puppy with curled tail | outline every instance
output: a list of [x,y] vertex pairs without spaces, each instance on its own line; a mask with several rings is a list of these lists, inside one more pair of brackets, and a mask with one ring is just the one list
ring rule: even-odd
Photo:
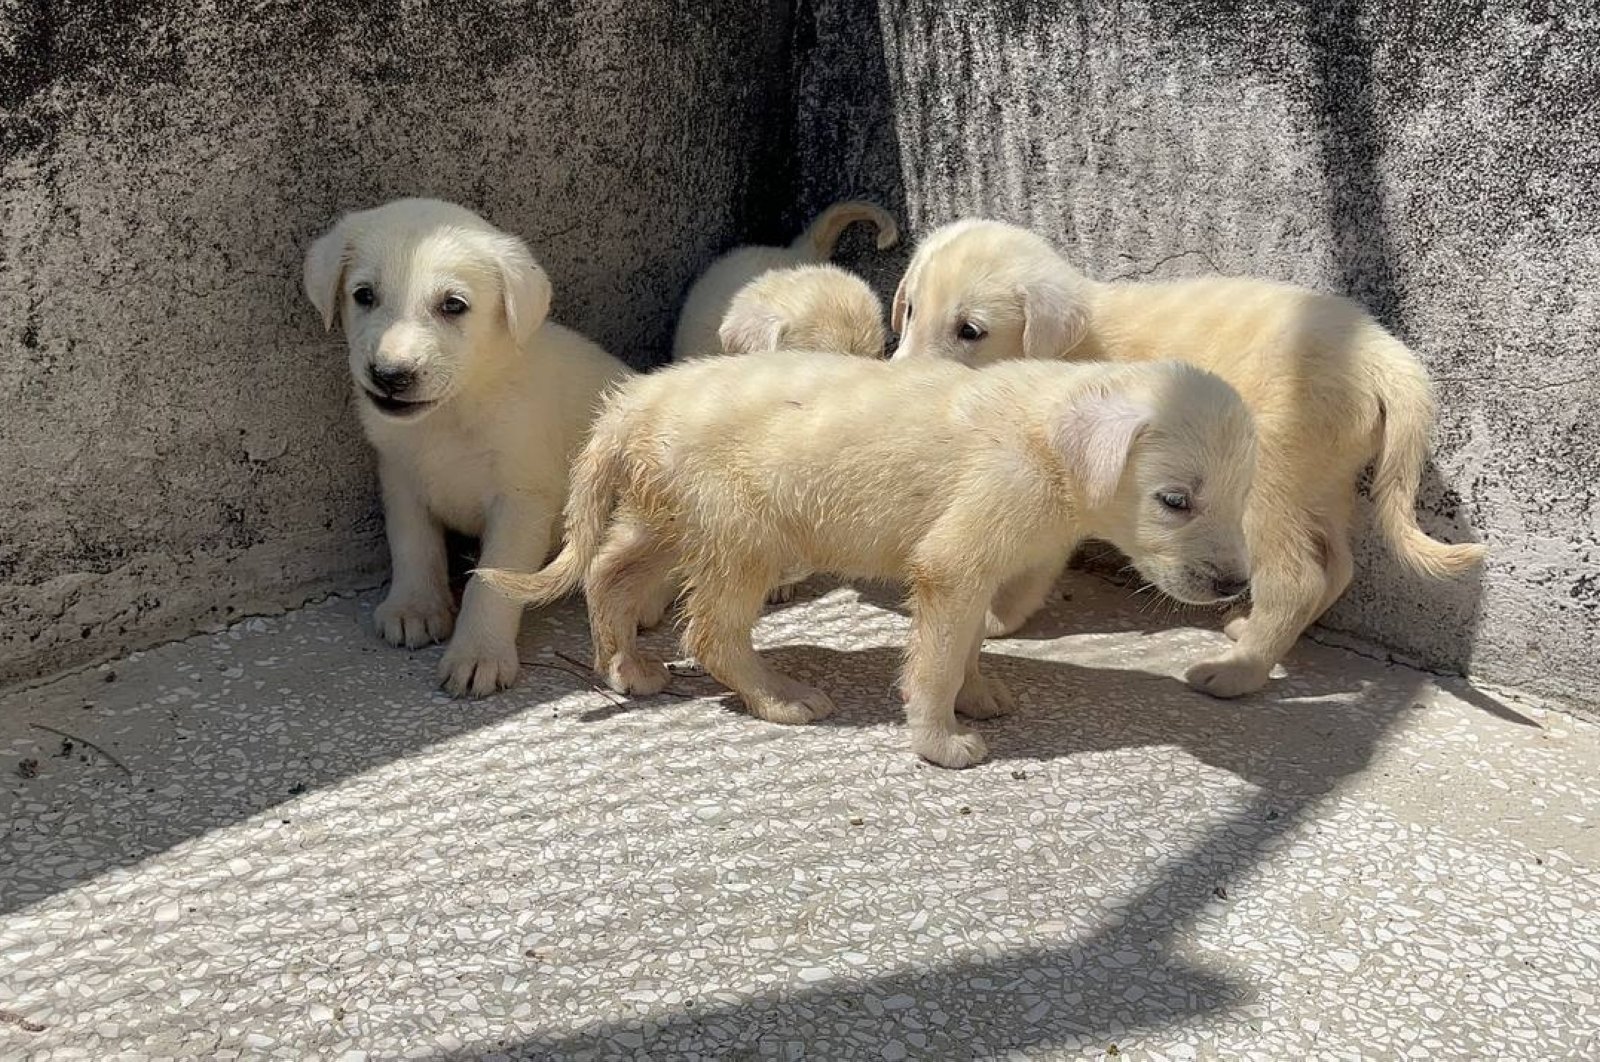
[[1248,575],[1243,519],[1254,460],[1255,429],[1234,389],[1212,374],[1176,362],[1125,366],[1020,362],[983,372],[937,363],[909,366],[816,352],[772,352],[735,359],[703,359],[634,379],[610,397],[574,470],[563,552],[538,574],[480,568],[475,577],[522,603],[540,604],[582,586],[588,599],[597,674],[621,693],[656,693],[669,679],[662,663],[641,656],[635,637],[641,614],[666,580],[685,584],[686,647],[759,718],[780,723],[808,723],[834,710],[829,696],[772,669],[752,648],[751,631],[768,590],[789,570],[909,583],[913,624],[901,683],[914,751],[939,765],[962,768],[986,757],[983,738],[956,722],[955,713],[984,720],[1011,710],[1011,695],[978,667],[985,610],[998,588],[1093,536],[1119,545],[1144,575],[1181,601],[1216,604],[1244,589]]
[[[1370,463],[1376,523],[1403,565],[1433,579],[1459,575],[1482,563],[1483,545],[1441,543],[1420,530],[1414,510],[1435,413],[1432,389],[1418,357],[1353,301],[1291,285],[1249,278],[1212,276],[1167,281],[1097,282],[1078,272],[1046,239],[1019,227],[986,219],[965,219],[935,230],[919,246],[896,292],[890,318],[901,339],[893,359],[902,364],[935,358],[979,367],[1013,359],[1106,360],[1130,364],[1171,357],[1210,370],[1232,384],[1257,417],[1261,447],[1246,525],[1252,556],[1249,614],[1224,628],[1236,643],[1228,653],[1193,666],[1187,677],[1199,689],[1223,698],[1258,690],[1301,633],[1337,600],[1352,579],[1351,525],[1357,476]],[[1005,589],[988,621],[991,635],[1014,631],[1041,604],[1066,561],[1064,556]]]
[[[891,249],[899,242],[899,228],[891,214],[871,202],[852,200],[828,206],[788,247],[744,246],[733,249],[715,260],[690,288],[677,324],[672,351],[673,362],[728,352],[719,333],[736,296],[752,281],[769,271],[824,264],[830,260],[838,240],[847,227],[858,222],[870,223],[876,230],[876,247],[881,250]],[[840,290],[836,275],[828,274],[820,281],[824,288]],[[846,296],[848,306],[860,304]],[[751,344],[742,342],[741,349],[749,350]],[[882,342],[873,354],[882,354]],[[795,347],[793,342],[783,342],[784,347]],[[852,276],[839,269],[837,275]]]
[[439,680],[452,695],[484,695],[514,684],[520,671],[516,642],[521,611],[474,579],[468,583],[458,616],[448,582],[444,533],[448,529],[481,539],[481,560],[487,565],[536,566],[548,556],[555,542],[556,521],[565,499],[570,461],[582,443],[602,391],[632,371],[588,339],[549,320],[552,284],[525,244],[461,206],[436,200],[406,199],[344,215],[310,246],[304,264],[304,289],[328,329],[342,320],[361,424],[376,453],[392,567],[391,589],[374,614],[378,631],[388,642],[413,648],[448,639]]

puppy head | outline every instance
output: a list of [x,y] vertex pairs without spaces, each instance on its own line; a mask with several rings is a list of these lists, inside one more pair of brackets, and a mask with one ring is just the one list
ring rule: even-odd
[[901,338],[893,360],[939,358],[976,366],[1006,359],[1062,357],[1085,336],[1088,324],[1087,281],[1042,238],[1022,228],[993,220],[967,219],[939,228],[920,244],[895,294],[891,324]]
[[815,350],[881,358],[886,344],[882,304],[864,280],[832,265],[813,265],[767,271],[745,285],[734,297],[718,331],[724,353],[736,354],[785,349]]
[[348,338],[350,372],[366,403],[385,418],[418,418],[493,369],[532,336],[547,316],[552,292],[548,278],[521,240],[499,231],[465,208],[434,200],[408,199],[344,216],[309,248],[304,265],[304,290],[329,329],[341,318]]
[[1116,545],[1153,584],[1172,597],[1190,604],[1219,603],[1244,593],[1251,573],[1242,521],[1254,471],[1256,433],[1252,415],[1232,387],[1208,372],[1176,362],[1119,367],[1109,379],[1070,399],[1054,423],[1054,442],[1078,484],[1086,521],[1096,535]]

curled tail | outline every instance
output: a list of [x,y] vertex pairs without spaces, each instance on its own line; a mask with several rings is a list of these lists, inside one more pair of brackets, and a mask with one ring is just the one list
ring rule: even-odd
[[565,543],[555,559],[539,572],[525,573],[489,568],[476,569],[474,574],[493,589],[525,605],[543,605],[578,588],[600,550],[621,483],[623,470],[624,440],[621,417],[609,411],[600,416],[572,470],[570,491],[565,509]]
[[1374,463],[1372,492],[1377,522],[1398,558],[1416,573],[1436,578],[1456,577],[1482,562],[1486,549],[1477,543],[1444,544],[1426,534],[1416,522],[1415,508],[1422,472],[1429,453],[1429,439],[1435,411],[1431,385],[1411,353],[1390,336],[1384,339],[1400,349],[1382,360],[1376,371],[1382,421],[1380,448]]
[[899,230],[896,221],[886,210],[871,202],[860,200],[851,200],[833,204],[821,212],[791,245],[792,249],[804,253],[817,262],[825,262],[831,258],[837,243],[844,230],[856,222],[870,222],[877,232],[876,245],[879,250],[890,249],[899,242]]

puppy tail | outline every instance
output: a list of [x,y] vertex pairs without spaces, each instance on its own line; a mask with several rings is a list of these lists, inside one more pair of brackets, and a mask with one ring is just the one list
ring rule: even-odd
[[895,246],[899,241],[899,228],[894,218],[880,206],[864,200],[851,200],[833,204],[821,212],[790,246],[818,263],[831,259],[839,239],[846,228],[857,222],[870,222],[877,232],[876,245],[879,250],[886,250]]
[[525,605],[543,605],[578,589],[600,550],[623,476],[624,454],[621,416],[602,414],[572,469],[570,492],[565,510],[565,543],[555,559],[539,572],[525,573],[489,568],[476,569],[473,574],[491,588]]
[[1385,337],[1399,349],[1378,371],[1380,408],[1382,412],[1381,445],[1374,463],[1372,492],[1377,522],[1398,558],[1416,573],[1435,578],[1447,578],[1463,574],[1482,562],[1486,547],[1477,543],[1445,544],[1427,535],[1416,522],[1415,507],[1422,473],[1430,452],[1429,437],[1436,413],[1432,389],[1420,364],[1397,340]]

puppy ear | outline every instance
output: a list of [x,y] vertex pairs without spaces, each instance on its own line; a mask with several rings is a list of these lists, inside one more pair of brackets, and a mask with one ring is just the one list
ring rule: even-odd
[[909,290],[914,281],[912,268],[908,268],[899,282],[893,299],[891,313],[891,323],[892,331],[898,336],[903,336]]
[[736,301],[725,316],[717,332],[722,350],[726,354],[745,354],[779,349],[783,343],[784,321],[778,313],[768,308]]
[[1117,491],[1132,447],[1152,420],[1152,410],[1137,400],[1118,392],[1096,389],[1071,399],[1055,424],[1053,443],[1082,490],[1082,501],[1088,509],[1097,509],[1108,503]]
[[341,303],[341,290],[350,252],[348,217],[344,217],[312,243],[306,255],[303,267],[303,286],[305,293],[322,318],[326,330],[331,330],[338,317]]
[[501,272],[505,317],[509,331],[519,345],[525,343],[548,317],[552,299],[552,287],[548,275],[535,259],[525,243],[516,237],[505,236],[496,250]]
[[1088,311],[1077,285],[1051,278],[1034,280],[1023,287],[1021,293],[1024,310],[1023,355],[1030,359],[1054,359],[1063,357],[1084,338],[1088,329]]

